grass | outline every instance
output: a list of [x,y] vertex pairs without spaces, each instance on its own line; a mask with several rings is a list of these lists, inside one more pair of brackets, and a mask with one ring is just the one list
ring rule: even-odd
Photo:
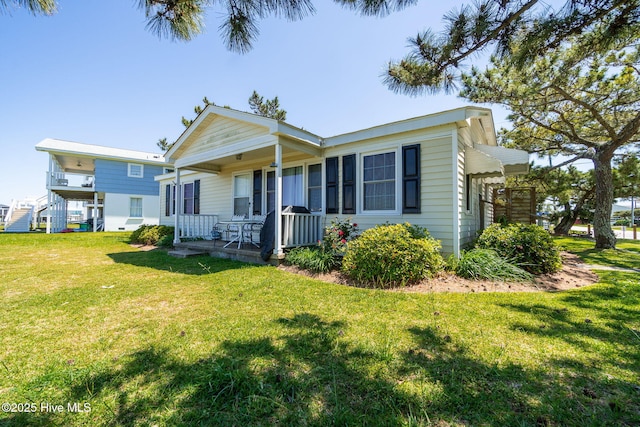
[[[163,251],[142,252],[127,245],[127,233],[71,233],[58,235],[0,234],[3,258],[0,267],[0,372],[0,399],[36,411],[0,413],[0,426],[49,425],[69,426],[152,425],[372,425],[441,426],[494,425],[527,426],[640,425],[640,287],[637,273],[602,271],[600,284],[568,292],[554,293],[412,294],[351,288],[297,276],[276,269],[204,257],[174,260]],[[576,238],[561,241],[568,250],[617,265],[640,262],[640,244],[623,242],[624,251],[598,255]],[[63,405],[63,412],[53,413],[54,405]],[[76,412],[87,403],[91,412]]]

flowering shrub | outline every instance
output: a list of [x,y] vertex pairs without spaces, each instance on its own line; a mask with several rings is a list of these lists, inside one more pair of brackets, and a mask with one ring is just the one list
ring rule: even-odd
[[350,218],[343,220],[336,219],[332,220],[330,225],[325,228],[325,233],[323,242],[320,242],[324,250],[339,255],[344,255],[349,242],[358,236],[358,227],[356,223],[352,223]]

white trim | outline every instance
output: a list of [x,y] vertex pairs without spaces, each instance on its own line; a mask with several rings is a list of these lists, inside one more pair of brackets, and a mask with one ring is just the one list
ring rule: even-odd
[[[144,178],[144,164],[138,163],[128,163],[127,171],[127,176],[133,178]],[[139,166],[140,168],[140,173],[139,175],[134,173],[132,173],[132,167],[136,167]]]
[[147,164],[161,164],[166,165],[165,158],[161,155],[153,153],[130,150],[101,146],[49,138],[45,138],[35,146],[37,151],[41,151],[48,152],[53,155],[59,155],[80,156],[90,158],[111,160],[124,161],[139,162]]
[[458,153],[459,149],[458,144],[458,128],[453,128],[451,134],[451,145],[452,165],[451,163],[452,178],[451,195],[453,204],[452,215],[452,235],[453,253],[455,257],[460,257],[460,223],[461,219],[460,210],[460,200],[458,176]]
[[251,218],[253,211],[253,170],[244,170],[240,171],[235,171],[232,173],[231,186],[231,211],[232,215],[236,215],[235,210],[235,181],[236,177],[243,175],[249,175],[249,192],[248,196],[249,200],[248,211],[248,217]]
[[[137,219],[140,218],[144,218],[143,197],[139,196],[130,196],[129,199],[129,218]],[[132,212],[133,204],[133,200],[139,200],[140,202],[140,215],[133,215]]]
[[174,208],[174,244],[180,243],[179,219],[180,215],[180,210],[178,204],[181,198],[181,184],[180,180],[181,178],[180,169],[176,167],[175,170],[175,176],[176,180],[175,185],[175,200],[176,200]]
[[[357,183],[357,200],[356,213],[359,215],[392,215],[394,216],[402,214],[402,197],[401,154],[401,146],[389,146],[385,149],[380,149],[373,151],[357,152],[356,159],[357,175],[356,179]],[[364,157],[373,155],[391,153],[395,153],[395,208],[392,210],[365,210],[364,207]],[[400,162],[400,169],[398,166]]]
[[190,156],[180,158],[175,160],[174,165],[181,168],[186,167],[200,163],[214,161],[217,159],[235,155],[241,153],[251,151],[276,145],[278,142],[278,137],[271,135],[264,135],[262,136],[225,145],[216,147]]
[[279,143],[275,145],[275,151],[276,173],[275,177],[276,181],[275,202],[275,244],[274,253],[278,256],[284,253],[282,245],[282,192],[283,188],[282,183],[282,147]]

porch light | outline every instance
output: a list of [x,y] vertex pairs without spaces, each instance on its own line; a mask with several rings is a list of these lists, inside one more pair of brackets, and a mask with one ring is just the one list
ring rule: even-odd
[[270,165],[271,168],[277,168],[278,166],[279,165],[275,162],[272,162]]
[[237,159],[235,160],[242,160],[243,155],[241,152],[240,154],[236,154],[235,158]]

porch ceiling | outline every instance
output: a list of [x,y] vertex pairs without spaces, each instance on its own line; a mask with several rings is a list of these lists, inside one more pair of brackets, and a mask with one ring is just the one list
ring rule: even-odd
[[[197,171],[215,173],[219,172],[225,168],[230,168],[237,169],[257,165],[269,166],[275,159],[275,145],[271,145],[245,151],[238,150],[230,154],[218,157],[213,156],[209,157],[204,154],[192,159],[181,159],[175,162],[175,166],[180,168]],[[310,147],[288,141],[286,142],[281,142],[283,161],[287,161],[307,157],[321,156],[321,150],[317,147]]]
[[93,158],[85,157],[73,154],[55,154],[55,158],[61,167],[64,172],[73,173],[92,175],[95,169],[95,163]]
[[[51,188],[51,191],[66,200],[83,201],[93,201],[95,192],[93,188],[77,187],[73,187],[57,186]],[[103,193],[98,193],[99,197],[101,200],[104,196]]]

